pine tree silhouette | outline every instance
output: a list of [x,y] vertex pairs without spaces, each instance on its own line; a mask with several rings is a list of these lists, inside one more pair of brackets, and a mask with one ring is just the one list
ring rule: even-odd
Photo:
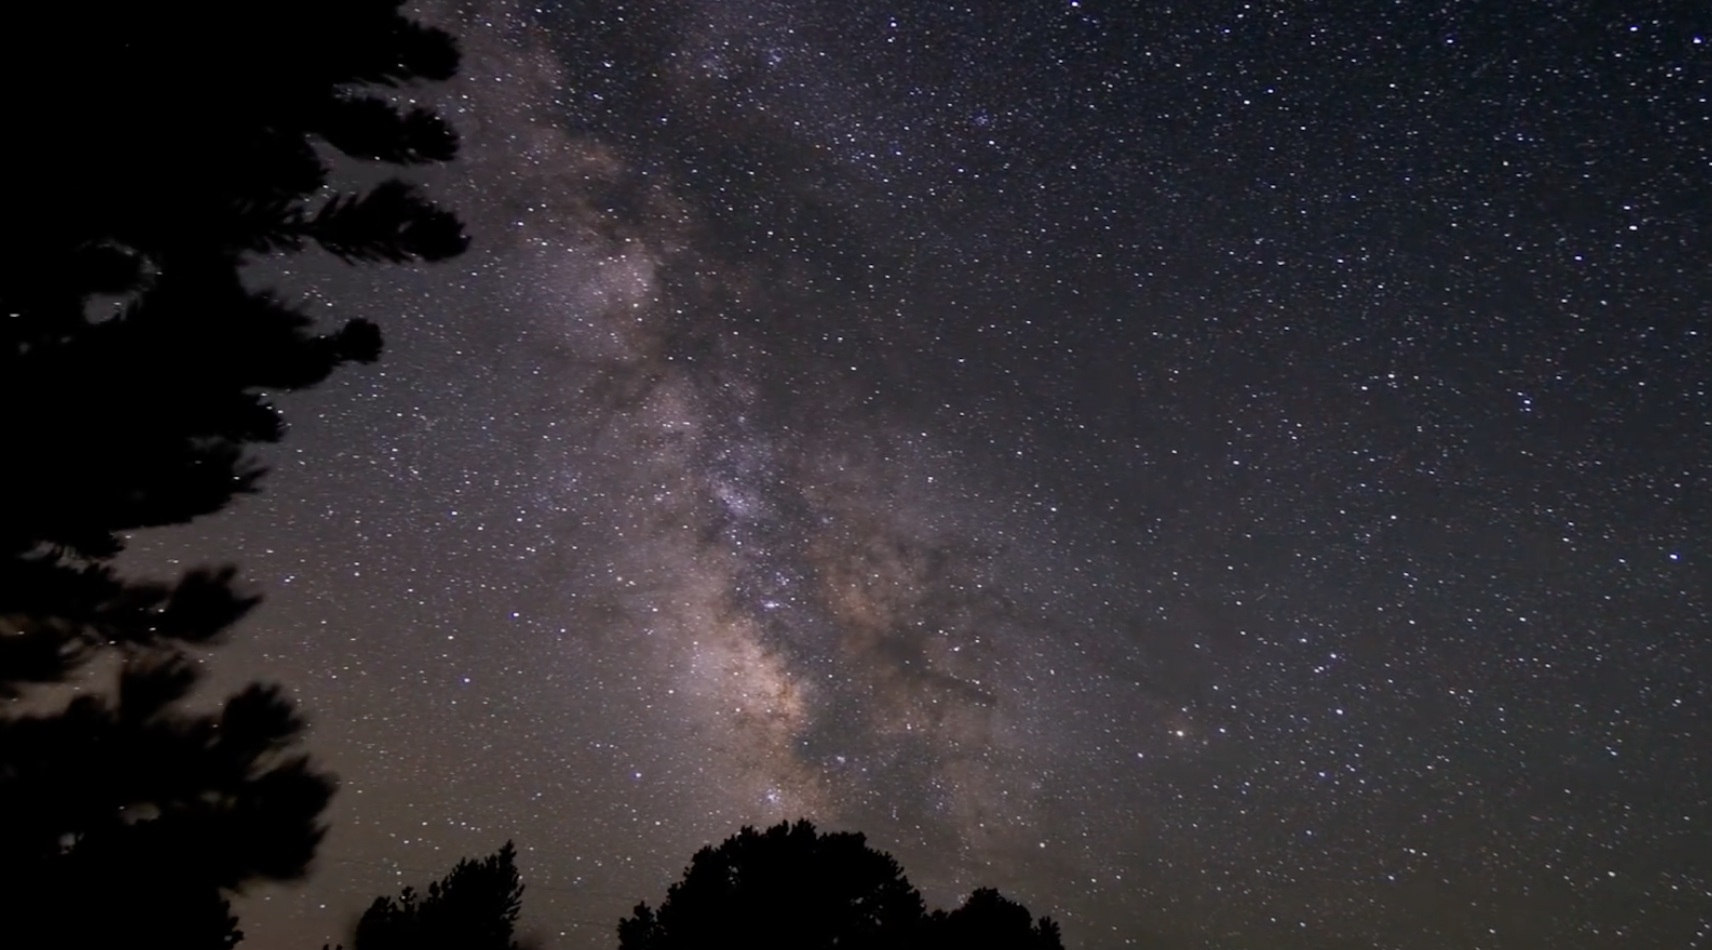
[[304,725],[274,688],[254,685],[227,700],[218,714],[189,714],[176,709],[198,679],[190,661],[169,652],[126,657],[115,697],[81,696],[58,714],[0,719],[0,884],[8,912],[0,920],[0,943],[8,947],[97,947],[139,943],[166,947],[229,947],[239,935],[222,892],[237,889],[249,880],[295,878],[309,861],[322,834],[317,818],[332,796],[333,784],[294,749]]
[[[443,260],[467,244],[458,220],[397,179],[354,193],[335,192],[326,149],[363,161],[406,165],[451,159],[458,145],[450,127],[432,112],[385,99],[387,91],[453,75],[458,56],[452,37],[402,17],[399,0],[303,0],[274,4],[96,0],[81,4],[33,4],[13,12],[0,36],[0,82],[14,91],[0,164],[9,187],[0,239],[0,481],[0,695],[35,713],[0,718],[0,947],[93,946],[103,941],[192,948],[230,946],[237,934],[224,897],[250,881],[300,877],[313,854],[332,781],[294,750],[304,726],[277,690],[252,686],[212,715],[177,710],[197,679],[181,650],[217,642],[256,602],[229,568],[195,570],[170,583],[122,578],[111,566],[128,532],[200,518],[257,489],[261,472],[246,450],[281,438],[285,425],[265,394],[314,386],[342,364],[378,358],[380,332],[362,320],[322,334],[306,311],[245,284],[239,272],[250,259],[318,246],[349,262]],[[52,688],[104,656],[114,659],[116,696],[85,695],[52,713]]]
[[[403,111],[358,89],[450,77],[458,59],[451,37],[400,17],[397,0],[319,0],[263,5],[98,0],[90,5],[34,5],[0,41],[0,79],[37,93],[17,98],[16,130],[3,159],[11,189],[0,268],[0,437],[10,462],[0,474],[0,614],[11,628],[0,644],[0,692],[61,679],[99,643],[207,639],[236,607],[219,578],[201,578],[186,595],[215,614],[165,632],[148,622],[172,590],[129,590],[100,566],[120,549],[125,531],[187,522],[255,489],[262,471],[244,455],[247,445],[278,440],[285,425],[263,393],[312,387],[343,363],[378,358],[380,333],[363,320],[319,335],[309,314],[239,280],[245,259],[316,244],[351,262],[438,260],[461,252],[466,243],[459,222],[395,178],[360,194],[327,194],[331,171],[315,147],[322,142],[360,159],[407,164],[451,158],[457,139],[442,119],[419,107]],[[43,62],[66,65],[65,88],[32,81]]]
[[509,840],[499,851],[479,861],[463,858],[446,878],[430,884],[425,896],[406,886],[398,898],[378,897],[357,922],[351,950],[518,950],[512,934],[520,911],[523,886],[515,866],[515,849]]

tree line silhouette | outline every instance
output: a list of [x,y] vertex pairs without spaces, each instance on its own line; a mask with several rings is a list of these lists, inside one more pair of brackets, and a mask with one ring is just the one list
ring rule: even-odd
[[[131,945],[227,950],[243,938],[229,899],[257,882],[300,880],[310,869],[336,782],[301,750],[306,723],[278,686],[254,682],[208,713],[187,707],[200,677],[193,652],[218,645],[259,601],[231,565],[195,568],[174,579],[127,577],[114,566],[130,532],[193,522],[260,488],[263,471],[250,451],[284,436],[285,422],[268,395],[311,388],[344,364],[374,362],[382,347],[378,327],[360,319],[322,333],[313,314],[243,280],[249,262],[317,247],[349,263],[442,261],[468,245],[461,222],[397,177],[358,191],[340,190],[327,154],[385,167],[451,160],[459,143],[448,122],[427,109],[400,106],[388,92],[452,77],[459,62],[454,38],[402,15],[401,0],[308,0],[271,4],[96,0],[83,4],[28,4],[0,32],[0,78],[10,90],[15,140],[0,159],[10,187],[0,259],[0,525],[0,867],[0,945],[10,950]],[[856,834],[823,834],[805,822],[741,833],[698,854],[656,909],[641,903],[617,928],[622,950],[713,947],[1059,948],[1057,926],[986,889],[958,908],[930,913],[894,861]],[[522,888],[510,843],[488,858],[463,861],[425,891],[377,898],[351,933],[352,950],[513,950]]]
[[[956,909],[927,911],[922,897],[890,855],[870,848],[861,833],[821,833],[806,819],[758,830],[747,826],[719,845],[701,848],[656,909],[643,902],[618,923],[619,950],[864,950],[1063,950],[1058,925],[1048,917],[1033,918],[1028,909],[990,889],[977,889]],[[481,861],[463,859],[447,877],[430,885],[425,898],[407,886],[397,898],[378,896],[354,928],[350,950],[519,950],[514,935],[524,889],[515,865],[515,848],[509,843]]]

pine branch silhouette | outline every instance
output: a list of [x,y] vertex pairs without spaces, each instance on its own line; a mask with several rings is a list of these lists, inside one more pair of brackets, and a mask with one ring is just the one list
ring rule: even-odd
[[[263,5],[100,0],[21,7],[0,34],[0,82],[15,90],[2,168],[13,189],[0,231],[0,472],[0,698],[26,701],[0,719],[0,944],[10,949],[128,944],[229,948],[239,935],[226,898],[254,881],[292,879],[308,870],[333,782],[299,751],[304,724],[277,688],[255,685],[228,698],[216,714],[184,711],[198,677],[184,650],[217,645],[258,602],[231,567],[197,568],[168,581],[121,576],[112,566],[131,531],[193,522],[260,488],[264,474],[251,449],[283,438],[287,427],[270,394],[314,387],[343,365],[377,360],[383,345],[376,324],[355,319],[328,330],[305,308],[243,282],[247,261],[317,246],[350,263],[438,261],[462,252],[468,241],[457,218],[399,179],[358,191],[340,190],[327,155],[403,167],[452,159],[458,141],[449,123],[421,107],[393,105],[389,92],[451,77],[459,64],[453,37],[403,17],[399,0],[311,0]],[[93,670],[105,671],[56,708],[51,688]]]

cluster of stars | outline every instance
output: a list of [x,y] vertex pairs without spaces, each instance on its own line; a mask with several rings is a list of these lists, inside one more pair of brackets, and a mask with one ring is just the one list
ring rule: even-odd
[[435,173],[476,236],[466,260],[386,278],[306,265],[286,285],[388,328],[385,371],[349,375],[285,407],[296,425],[263,496],[193,534],[138,541],[141,562],[233,557],[261,582],[271,602],[219,661],[229,677],[283,676],[318,723],[316,750],[346,781],[317,878],[244,904],[245,931],[302,944],[340,939],[341,913],[396,885],[396,872],[520,842],[531,920],[555,947],[611,946],[611,923],[639,899],[657,900],[694,849],[739,827],[804,814],[890,849],[937,904],[990,884],[1063,921],[1070,947],[1557,949],[1704,945],[1712,912],[1712,801],[1704,790],[1712,629],[1707,560],[1712,270],[1701,194],[1711,165],[1712,21],[1687,5],[1649,3],[1621,18],[1578,6],[1331,4],[943,4],[492,1],[427,9],[463,38],[466,72],[442,103],[466,132],[465,159]]

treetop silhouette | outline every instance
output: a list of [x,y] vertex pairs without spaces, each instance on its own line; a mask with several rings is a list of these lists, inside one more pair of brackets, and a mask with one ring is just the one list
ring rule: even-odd
[[702,848],[656,911],[644,902],[619,924],[620,950],[710,950],[721,947],[778,948],[996,948],[1000,950],[1061,950],[1058,928],[1049,918],[1034,922],[1026,909],[991,890],[979,890],[958,910],[928,914],[921,896],[889,855],[869,848],[861,833],[819,833],[807,820],[773,826],[761,833],[747,826],[717,847]]
[[1004,898],[996,889],[983,888],[973,891],[963,905],[949,912],[936,910],[927,925],[927,945],[944,950],[1062,950],[1060,931],[1055,921],[1047,917],[1034,920],[1025,906]]
[[356,924],[351,950],[519,950],[512,934],[520,911],[523,886],[515,866],[515,848],[509,841],[496,852],[481,860],[462,859],[444,879],[430,884],[425,895],[406,886],[397,898],[378,896]]

